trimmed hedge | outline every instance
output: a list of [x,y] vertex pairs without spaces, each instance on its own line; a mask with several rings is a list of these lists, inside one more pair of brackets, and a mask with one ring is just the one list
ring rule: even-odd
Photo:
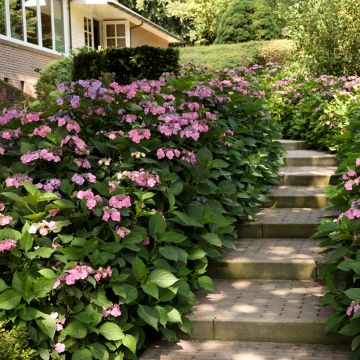
[[177,73],[179,69],[179,51],[174,48],[169,48],[165,49],[148,46],[143,46],[134,48],[113,48],[105,49],[100,51],[88,49],[84,49],[74,56],[73,73],[73,80],[88,79],[98,79],[109,75],[114,80],[120,84],[127,84],[133,81],[146,78],[152,80],[157,79],[165,72],[170,72]]

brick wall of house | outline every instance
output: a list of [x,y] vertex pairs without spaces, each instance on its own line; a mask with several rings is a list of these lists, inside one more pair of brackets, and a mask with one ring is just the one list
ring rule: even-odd
[[24,45],[16,44],[7,40],[0,39],[0,79],[9,83],[17,88],[22,90],[27,94],[31,96],[35,96],[35,92],[34,87],[40,75],[34,70],[37,68],[42,68],[52,61],[60,58],[60,56],[36,49],[31,48]]

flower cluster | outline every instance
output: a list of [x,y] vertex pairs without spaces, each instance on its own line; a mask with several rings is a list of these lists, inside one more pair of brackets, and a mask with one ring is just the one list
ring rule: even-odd
[[82,191],[82,190],[77,193],[77,198],[81,200],[84,199],[86,199],[86,205],[88,209],[92,209],[97,205],[101,204],[103,202],[101,197],[98,195],[96,195],[89,189],[85,191]]
[[99,267],[94,276],[95,280],[98,282],[103,279],[105,279],[112,276],[112,270],[110,266],[109,266],[105,269],[104,269],[101,267]]
[[135,182],[140,186],[152,188],[158,184],[160,184],[160,180],[159,175],[155,174],[153,174],[142,169],[138,170],[140,171],[127,171],[120,173],[117,174],[117,179],[120,179],[127,178]]
[[34,234],[38,233],[42,236],[45,236],[49,234],[49,232],[55,231],[57,228],[56,223],[53,221],[47,222],[49,221],[43,220],[42,222],[38,223],[34,223],[30,226],[29,231],[30,234]]
[[16,174],[11,177],[6,178],[5,183],[6,187],[10,187],[15,186],[13,187],[18,188],[22,186],[24,182],[28,182],[32,183],[33,181],[34,180],[30,177],[24,174]]
[[86,179],[89,183],[96,183],[96,176],[90,173],[80,174],[75,173],[72,177],[71,180],[78,185],[83,185],[85,182]]
[[57,289],[63,282],[67,285],[72,285],[76,283],[74,282],[81,280],[85,280],[92,272],[93,274],[93,268],[89,266],[85,265],[74,265],[72,269],[63,271],[65,273],[58,278],[57,278],[53,286],[53,289]]
[[105,317],[111,316],[116,317],[117,317],[121,316],[121,312],[120,305],[116,304],[112,304],[111,306],[106,306],[108,307],[103,306],[102,309],[102,316]]
[[13,248],[16,248],[17,244],[18,243],[14,240],[10,239],[7,239],[0,241],[0,253],[3,253]]
[[45,149],[41,149],[43,150],[32,151],[34,152],[29,152],[23,155],[22,155],[20,159],[23,164],[27,164],[40,159],[51,162],[59,162],[61,159],[62,151],[58,150],[53,151]]

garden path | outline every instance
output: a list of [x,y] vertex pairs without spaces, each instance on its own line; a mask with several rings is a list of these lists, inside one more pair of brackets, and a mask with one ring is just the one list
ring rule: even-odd
[[340,345],[348,340],[335,335],[325,333],[324,328],[330,309],[320,308],[319,302],[324,290],[318,279],[318,272],[324,260],[318,240],[307,239],[315,230],[323,217],[333,215],[323,209],[327,206],[323,188],[335,179],[336,159],[331,155],[309,149],[306,143],[298,141],[282,140],[287,152],[280,174],[281,184],[270,191],[267,207],[259,213],[254,221],[239,226],[239,239],[236,243],[237,249],[226,254],[223,259],[211,264],[209,270],[210,274],[215,280],[216,290],[209,294],[200,295],[198,304],[190,316],[193,326],[192,339],[182,340],[176,344],[158,343],[144,353],[141,360],[306,360],[324,359],[329,360],[344,360],[350,357],[349,345]]

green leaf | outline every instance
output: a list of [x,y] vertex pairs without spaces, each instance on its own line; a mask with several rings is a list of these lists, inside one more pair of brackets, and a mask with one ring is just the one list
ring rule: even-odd
[[137,343],[136,338],[133,336],[127,333],[122,341],[124,346],[125,346],[134,354],[136,353]]
[[90,297],[93,303],[99,306],[108,306],[111,304],[109,300],[107,298],[104,290],[102,289],[100,289],[93,293],[89,294]]
[[203,289],[207,291],[214,291],[215,287],[213,282],[211,278],[207,276],[202,276],[197,279],[199,286]]
[[182,323],[182,320],[180,312],[177,309],[173,308],[170,310],[169,310],[167,314],[168,320],[171,323]]
[[139,305],[138,308],[137,312],[140,318],[146,322],[148,324],[157,330],[158,328],[159,316],[157,311],[150,307],[145,305]]
[[134,260],[132,264],[132,272],[136,279],[141,283],[142,283],[146,280],[148,273],[146,266],[142,260],[137,256]]
[[15,291],[11,289],[7,290],[6,290],[0,294],[0,309],[9,310],[13,309],[20,303],[21,299],[21,298],[20,294]]
[[50,258],[53,253],[56,252],[56,249],[52,248],[41,247],[32,252],[28,252],[26,256],[31,260],[35,259],[36,258]]
[[81,347],[81,348],[75,351],[72,355],[72,360],[92,360],[92,352],[88,349],[84,347]]
[[21,205],[29,210],[31,210],[30,209],[27,202],[21,197],[15,193],[9,192],[4,192],[0,194],[11,200],[17,204]]
[[33,184],[27,181],[22,184],[24,188],[25,188],[28,193],[36,197],[40,196],[40,192],[38,188]]
[[109,354],[107,348],[103,345],[97,342],[90,345],[89,344],[89,348],[91,352],[94,359],[99,360],[108,360],[109,358]]
[[220,238],[217,234],[213,233],[206,233],[201,235],[204,240],[205,240],[212,245],[220,247],[222,246],[222,242]]
[[71,320],[66,327],[62,330],[62,334],[60,334],[64,337],[69,336],[76,339],[82,339],[86,337],[87,333],[88,333],[87,328],[83,323],[77,320]]
[[50,269],[43,269],[38,271],[42,276],[48,279],[54,279],[56,278],[56,274]]
[[179,254],[176,247],[170,246],[164,246],[159,249],[160,254],[165,258],[169,260],[178,261],[179,259]]
[[33,236],[26,230],[22,235],[21,239],[20,240],[20,246],[23,250],[27,252],[28,251],[32,248],[33,244]]
[[165,242],[177,243],[181,243],[187,239],[187,238],[185,235],[178,233],[174,231],[167,231],[160,236],[160,241]]
[[349,289],[345,291],[346,296],[353,300],[360,300],[360,288],[351,288],[353,289]]
[[32,278],[28,272],[20,272],[16,271],[13,276],[12,281],[12,285],[13,289],[17,291],[28,303],[34,298],[34,290],[33,292],[34,283]]
[[127,304],[131,303],[136,300],[138,296],[138,292],[136,288],[134,286],[127,284],[123,284],[121,285],[114,285],[113,288],[114,293],[119,296],[119,303],[122,304]]
[[214,159],[212,163],[212,168],[225,168],[229,166],[229,164],[223,160],[219,159]]
[[353,339],[351,344],[352,350],[353,351],[354,351],[359,347],[360,343],[360,335],[359,335],[354,338]]
[[340,329],[339,333],[346,336],[354,336],[360,334],[359,321],[354,321],[349,324],[347,324],[343,327]]
[[199,149],[197,153],[196,152],[196,157],[197,161],[202,167],[206,168],[210,168],[213,161],[213,157],[211,151],[206,147],[202,147],[204,148]]
[[20,232],[12,229],[4,229],[0,230],[0,240],[7,239],[20,240],[22,235]]
[[176,221],[180,223],[182,225],[186,226],[199,227],[203,227],[203,225],[195,221],[190,217],[186,214],[182,212],[178,211],[173,211],[173,212],[176,216]]
[[149,277],[148,281],[149,281],[153,283],[162,288],[167,288],[171,286],[179,280],[173,275],[173,274],[166,270],[162,269],[153,270]]
[[157,286],[154,283],[148,282],[147,283],[141,286],[144,292],[157,299],[158,299],[159,295],[159,291]]
[[30,321],[36,319],[45,315],[44,313],[35,308],[31,307],[27,307],[22,309],[21,309],[18,314],[21,319],[26,321]]
[[48,336],[52,341],[55,335],[56,327],[56,320],[50,317],[51,316],[46,316],[45,318],[41,319],[35,319],[36,323],[42,332]]
[[99,330],[99,333],[104,336],[107,340],[111,340],[115,341],[124,339],[124,334],[120,327],[117,324],[109,322],[105,322],[107,323],[102,324]]
[[157,234],[162,234],[165,232],[166,228],[166,222],[162,215],[158,212],[157,213],[153,215],[150,219],[149,224],[149,230],[151,235],[154,236],[159,235]]
[[9,288],[9,285],[8,287],[4,280],[0,278],[0,292],[4,291],[5,289]]

